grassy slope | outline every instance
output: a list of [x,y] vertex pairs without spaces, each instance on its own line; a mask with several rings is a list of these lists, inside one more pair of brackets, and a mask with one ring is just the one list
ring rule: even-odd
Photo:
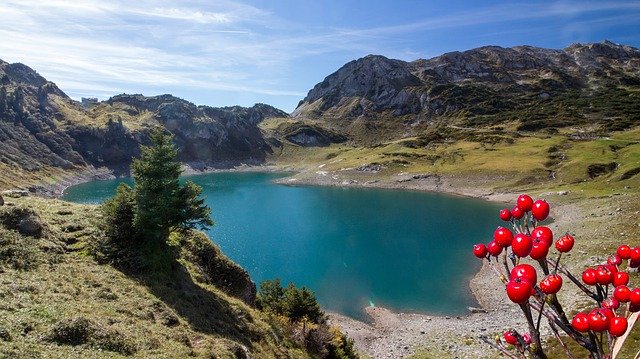
[[[87,244],[100,235],[95,226],[99,214],[96,207],[72,204],[57,200],[29,198],[6,199],[16,205],[0,207],[0,211],[11,211],[17,208],[32,208],[46,225],[45,236],[39,240],[25,237],[0,226],[0,237],[4,241],[0,253],[0,338],[0,357],[25,358],[39,357],[46,358],[76,357],[89,358],[118,357],[131,352],[137,357],[180,358],[184,357],[221,358],[235,358],[246,346],[254,357],[308,357],[302,351],[291,347],[276,335],[262,314],[204,281],[193,270],[193,266],[183,261],[168,273],[135,278],[128,276],[108,265],[98,265],[87,253]],[[90,323],[92,334],[79,345],[62,345],[50,339],[56,328],[68,328],[73,319],[84,318]]]

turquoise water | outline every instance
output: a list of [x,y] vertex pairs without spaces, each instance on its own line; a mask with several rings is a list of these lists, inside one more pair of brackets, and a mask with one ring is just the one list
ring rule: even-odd
[[[294,187],[274,184],[270,182],[284,175],[269,173],[218,173],[186,177],[202,186],[216,224],[209,232],[210,237],[231,258],[247,269],[255,282],[278,277],[285,284],[292,281],[311,288],[326,309],[361,318],[362,308],[371,304],[406,312],[425,312],[452,315],[465,313],[467,306],[476,304],[468,289],[468,279],[479,269],[480,263],[471,253],[472,245],[480,241],[487,241],[500,221],[497,217],[498,205],[484,201],[440,194],[393,190],[322,187]],[[65,191],[64,199],[75,202],[98,203],[111,196],[120,180],[91,182],[72,187]]]

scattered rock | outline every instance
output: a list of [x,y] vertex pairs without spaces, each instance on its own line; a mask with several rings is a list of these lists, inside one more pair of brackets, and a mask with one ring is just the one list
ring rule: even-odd
[[565,190],[564,190],[562,191],[558,191],[557,194],[563,196],[567,195],[570,192]]
[[12,339],[11,335],[10,334],[5,328],[1,327],[0,328],[0,339],[4,340],[5,341],[11,341]]
[[3,199],[2,195],[0,195],[0,206],[3,206],[4,204],[4,197]]
[[468,311],[472,313],[487,313],[487,310],[482,308],[474,307],[467,307]]
[[1,195],[8,197],[13,198],[25,197],[29,195],[29,192],[26,190],[21,190],[15,189],[13,190],[6,190],[2,192],[0,192],[0,196]]

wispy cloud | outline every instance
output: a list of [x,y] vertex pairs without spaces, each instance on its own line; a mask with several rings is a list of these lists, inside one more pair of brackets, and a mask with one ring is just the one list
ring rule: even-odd
[[[381,22],[380,26],[362,27],[357,24],[329,27],[322,23],[310,24],[260,8],[235,1],[223,0],[191,0],[178,2],[167,0],[82,0],[3,0],[0,9],[0,58],[10,61],[21,61],[32,67],[74,96],[97,95],[104,97],[124,91],[143,92],[148,90],[168,92],[175,88],[190,88],[194,91],[210,91],[248,93],[286,98],[285,102],[295,104],[313,84],[296,82],[292,65],[333,55],[348,59],[370,53],[378,53],[409,59],[425,53],[427,47],[415,40],[436,31],[523,22],[528,20],[537,21],[551,19],[574,19],[561,28],[558,32],[589,31],[589,26],[604,27],[617,22],[637,23],[640,19],[640,2],[578,2],[568,1],[525,3],[509,2],[499,6],[481,6],[470,10],[423,18],[419,21],[392,23]],[[580,18],[595,13],[609,14],[595,19]],[[510,32],[490,29],[486,35],[505,33]],[[472,34],[479,39],[482,34]]]

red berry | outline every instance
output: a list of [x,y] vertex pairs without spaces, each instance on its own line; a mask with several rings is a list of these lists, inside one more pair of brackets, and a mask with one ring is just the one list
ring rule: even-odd
[[517,337],[514,331],[513,330],[509,330],[509,331],[504,332],[503,336],[505,340],[508,344],[515,345],[519,344],[518,343]]
[[640,247],[634,247],[630,252],[630,260],[633,261],[640,261]]
[[555,294],[561,289],[563,281],[561,276],[556,274],[552,274],[545,277],[540,283],[540,289],[546,294]]
[[511,245],[513,239],[513,235],[511,231],[506,228],[502,227],[498,227],[494,232],[494,239],[496,243],[502,247],[507,247]]
[[485,258],[488,252],[488,250],[485,244],[476,244],[475,246],[474,244],[473,251],[474,255],[479,258]]
[[631,291],[626,285],[624,285],[616,287],[613,293],[613,297],[619,301],[620,302],[629,302]]
[[506,287],[506,291],[509,298],[512,302],[517,303],[523,303],[527,301],[531,295],[533,288],[532,284],[527,280],[523,278],[518,277],[509,281]]
[[511,244],[513,253],[519,257],[525,257],[529,255],[532,249],[533,242],[531,238],[524,234],[520,233],[515,235]]
[[522,337],[523,337],[523,341],[527,344],[531,344],[532,340],[532,339],[529,333],[525,333]]
[[519,209],[523,210],[521,211],[527,212],[531,210],[533,205],[533,199],[529,196],[525,194],[518,196],[516,204]]
[[589,329],[589,322],[587,314],[583,312],[581,312],[576,314],[572,320],[572,327],[576,330],[580,332],[587,332]]
[[640,260],[636,261],[637,260],[630,260],[628,265],[630,269],[631,268],[636,268],[640,267]]
[[634,288],[634,289],[630,291],[629,301],[632,305],[639,306],[640,306],[640,288]]
[[538,260],[543,259],[548,255],[549,247],[546,243],[539,238],[534,238],[533,241],[532,248],[530,253],[530,257],[535,260]]
[[545,220],[548,217],[550,209],[549,204],[544,200],[536,200],[533,204],[531,211],[532,215],[536,220],[541,221]]
[[614,255],[608,258],[607,263],[610,265],[616,266],[621,264],[622,262],[622,258],[617,254]]
[[512,217],[519,220],[520,219],[524,216],[525,212],[516,206],[511,211]]
[[613,297],[605,299],[602,303],[602,307],[605,308],[613,310],[618,309],[620,305],[620,302],[616,299]]
[[628,325],[627,319],[623,317],[614,317],[614,318],[610,320],[609,327],[608,329],[610,334],[615,337],[617,337],[621,336],[627,331]]
[[640,305],[637,305],[629,304],[628,311],[632,313],[639,312],[640,312]]
[[601,265],[602,266],[598,266],[596,270],[596,274],[597,282],[602,285],[606,285],[612,283],[613,279],[613,275],[610,270],[607,266]]
[[613,278],[613,282],[614,287],[617,287],[623,285],[627,285],[629,281],[629,277],[628,273],[624,272],[619,272],[615,273]]
[[630,259],[631,249],[628,245],[624,244],[619,246],[616,253],[620,256],[621,259]]
[[539,226],[534,228],[534,229],[531,233],[532,238],[539,238],[544,242],[546,243],[549,248],[553,243],[553,235],[552,230],[545,226]]
[[508,209],[502,209],[499,213],[499,218],[506,222],[510,221],[512,217],[511,211]]
[[601,309],[593,309],[588,315],[589,328],[596,332],[602,332],[609,329],[609,325],[610,319],[608,313],[606,313]]
[[503,249],[503,248],[494,241],[492,241],[487,245],[487,249],[490,255],[496,257],[500,255],[502,253]]
[[592,268],[588,268],[583,271],[582,276],[582,280],[585,284],[590,285],[594,285],[598,283],[596,270]]
[[534,267],[528,264],[519,264],[512,269],[510,275],[510,280],[513,280],[517,278],[521,278],[531,283],[533,287],[537,282],[537,273]]
[[555,246],[558,251],[564,253],[569,252],[573,247],[575,241],[574,237],[568,234],[566,234],[556,241]]

